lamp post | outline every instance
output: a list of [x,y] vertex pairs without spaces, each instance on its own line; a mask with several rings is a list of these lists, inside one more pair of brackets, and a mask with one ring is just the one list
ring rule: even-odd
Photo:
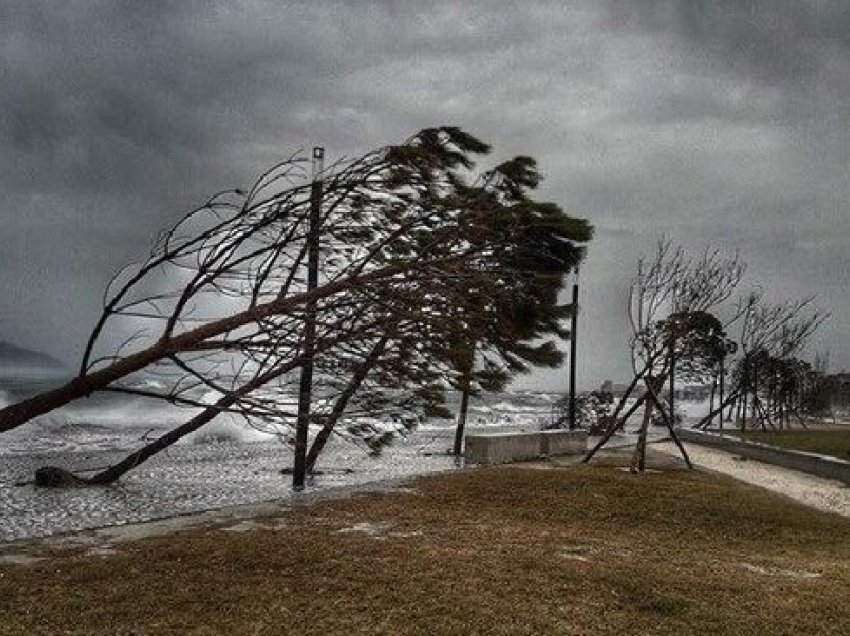
[[670,351],[669,387],[668,406],[670,417],[670,424],[671,426],[675,425],[674,417],[675,397],[674,393],[675,379],[675,362],[676,364],[675,347],[676,339],[674,334],[671,334]]
[[577,264],[574,273],[572,292],[572,309],[570,343],[569,395],[569,429],[573,430],[577,427],[576,416],[576,364],[578,312],[579,308],[578,301],[578,295],[579,291],[578,284],[580,269]]
[[[669,337],[669,385],[668,406],[671,427],[675,425],[675,389],[676,343],[680,331],[684,327],[683,322],[683,318],[677,311],[671,315],[669,327],[670,332]],[[675,296],[673,306],[675,307]]]
[[733,355],[737,350],[737,343],[731,340],[725,340],[723,347],[723,352],[720,359],[720,379],[719,384],[720,422],[720,430],[723,431],[724,417],[724,410],[725,374],[725,360],[728,355]]
[[[316,327],[316,308],[314,302],[309,302],[305,308],[304,336],[303,341],[305,361],[301,371],[296,427],[292,488],[297,491],[303,490],[306,472],[306,458],[310,415],[313,375],[313,359],[315,347]],[[307,239],[307,292],[315,289],[318,285],[319,247],[319,231],[323,185],[321,174],[323,170],[324,148],[314,146],[312,155],[313,177],[310,202],[309,233]]]

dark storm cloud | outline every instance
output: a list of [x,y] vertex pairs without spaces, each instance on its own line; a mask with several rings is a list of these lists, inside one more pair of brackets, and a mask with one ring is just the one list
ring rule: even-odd
[[[73,360],[110,271],[143,252],[156,231],[215,190],[247,184],[254,173],[295,148],[323,143],[332,156],[356,155],[383,144],[400,141],[421,127],[451,122],[494,144],[499,157],[521,153],[536,156],[546,176],[543,193],[599,228],[584,269],[586,342],[595,353],[583,360],[585,378],[624,375],[622,293],[634,260],[662,231],[697,248],[708,241],[743,253],[756,280],[773,277],[779,294],[821,289],[836,315],[826,342],[849,367],[850,311],[838,291],[850,266],[841,247],[850,233],[847,118],[850,113],[850,9],[843,2],[650,0],[516,3],[504,2],[63,2],[0,0],[0,217],[4,228],[0,236],[0,336]],[[560,376],[541,376],[551,386],[563,386]]]
[[[707,242],[739,252],[750,265],[750,282],[766,287],[774,300],[814,292],[834,316],[814,345],[832,351],[836,368],[850,363],[850,314],[845,297],[850,261],[842,252],[850,233],[847,127],[850,99],[850,14],[847,3],[644,1],[606,3],[606,23],[615,35],[608,40],[618,82],[609,86],[613,104],[603,124],[595,130],[597,144],[605,148],[604,169],[587,170],[564,188],[595,218],[629,228],[643,237],[665,231],[675,239],[696,247]],[[597,251],[590,258],[605,259]]]
[[661,36],[672,36],[692,51],[695,58],[702,58],[717,70],[724,69],[750,79],[783,85],[795,83],[805,84],[822,63],[821,56],[833,47],[846,48],[850,45],[850,8],[840,0],[809,2],[794,0],[609,0],[608,5],[612,23],[628,31],[638,30]]
[[[476,15],[447,9],[436,14],[387,9],[380,3],[355,9],[350,3],[136,3],[132,2],[70,3],[57,12],[55,4],[32,2],[4,10],[4,84],[13,88],[1,96],[3,141],[12,152],[4,154],[12,185],[28,191],[34,184],[46,187],[43,170],[53,173],[49,186],[58,190],[147,191],[152,183],[167,184],[166,173],[176,177],[201,164],[206,172],[224,162],[234,146],[250,154],[250,146],[297,143],[315,136],[317,122],[331,124],[351,149],[361,150],[362,134],[357,124],[385,127],[379,116],[397,106],[413,107],[411,113],[397,113],[390,120],[421,116],[424,124],[433,124],[425,98],[451,112],[458,92],[474,92],[492,82],[492,88],[510,91],[514,78],[496,75],[506,65],[521,69],[525,50],[512,50],[536,36],[535,12],[520,17],[487,16],[485,28],[478,28]],[[476,56],[489,57],[494,53],[511,61],[482,66]],[[450,84],[440,80],[440,70],[459,80]],[[413,132],[404,120],[403,133]]]
[[[189,169],[193,163],[205,163],[210,154],[221,156],[221,148],[238,138],[241,126],[264,97],[261,76],[275,57],[281,62],[275,73],[286,75],[286,61],[297,62],[283,37],[271,53],[262,49],[255,35],[246,33],[243,41],[221,31],[220,16],[189,12],[190,3],[102,3],[69,4],[60,13],[38,3],[22,3],[5,23],[6,82],[15,89],[3,92],[3,136],[30,169],[13,171],[24,188],[43,182],[38,165],[55,173],[51,185],[60,190],[145,190],[151,182],[165,184],[163,162]],[[289,110],[297,91],[298,72],[284,78],[290,90],[279,94],[281,110]]]

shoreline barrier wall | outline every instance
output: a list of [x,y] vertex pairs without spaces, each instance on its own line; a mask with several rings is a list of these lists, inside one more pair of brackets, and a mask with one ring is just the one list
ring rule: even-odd
[[466,462],[474,464],[495,464],[527,461],[555,456],[582,453],[586,450],[587,440],[587,431],[558,429],[532,432],[471,434],[466,436],[464,456]]
[[850,463],[836,458],[807,452],[791,450],[754,442],[746,442],[732,437],[688,429],[677,429],[677,433],[682,441],[713,447],[745,457],[822,477],[841,481],[850,485]]

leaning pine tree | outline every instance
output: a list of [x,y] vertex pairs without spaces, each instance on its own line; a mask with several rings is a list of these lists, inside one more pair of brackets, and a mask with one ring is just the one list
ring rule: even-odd
[[[195,409],[188,421],[90,479],[94,483],[108,483],[224,412],[280,431],[291,426],[294,415],[288,387],[292,373],[307,361],[300,340],[308,315],[316,321],[316,340],[310,358],[325,374],[319,378],[325,389],[310,419],[321,428],[310,451],[311,465],[342,415],[367,403],[359,389],[366,384],[405,388],[409,398],[385,400],[385,405],[416,404],[420,409],[438,410],[442,389],[458,369],[450,353],[457,339],[456,311],[465,311],[482,351],[494,351],[513,369],[523,368],[525,361],[556,361],[552,345],[534,346],[525,341],[553,331],[558,316],[556,276],[547,277],[580,257],[570,240],[586,240],[591,232],[584,221],[566,219],[556,206],[532,202],[526,194],[539,180],[529,159],[509,161],[471,185],[462,177],[473,169],[471,155],[488,152],[488,146],[456,128],[425,129],[404,144],[379,150],[326,171],[318,227],[309,224],[311,201],[301,159],[295,156],[264,173],[249,192],[231,191],[218,195],[163,234],[147,259],[116,276],[106,293],[103,313],[92,330],[78,376],[64,386],[0,410],[0,431],[8,430],[71,401],[101,391],[116,391],[165,400]],[[318,240],[324,254],[322,277],[316,290],[304,289],[307,240]],[[129,318],[142,329],[113,353],[99,354]],[[487,293],[488,303],[469,305],[470,289]],[[158,377],[157,387],[137,381],[141,372]],[[504,371],[485,366],[494,377]]]
[[453,453],[460,455],[470,396],[481,390],[501,390],[515,374],[528,371],[532,367],[555,367],[563,362],[563,354],[556,347],[552,337],[567,339],[571,335],[561,322],[575,310],[571,305],[559,303],[559,294],[564,287],[566,276],[582,260],[583,248],[579,245],[590,240],[593,230],[586,220],[570,217],[555,203],[535,201],[530,195],[539,185],[541,178],[532,157],[519,157],[500,165],[484,175],[482,191],[473,193],[472,201],[499,211],[493,218],[495,231],[503,235],[497,255],[498,267],[491,276],[483,278],[480,285],[466,290],[463,303],[455,308],[448,340],[447,356],[455,370],[454,388],[459,391],[461,399]]

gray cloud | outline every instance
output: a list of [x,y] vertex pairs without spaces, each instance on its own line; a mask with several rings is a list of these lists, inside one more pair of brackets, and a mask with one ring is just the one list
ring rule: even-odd
[[[439,123],[457,124],[493,143],[500,157],[518,153],[536,155],[547,177],[542,194],[591,219],[599,229],[583,273],[585,291],[582,372],[588,383],[625,375],[623,289],[635,259],[662,232],[697,248],[707,241],[743,253],[754,281],[770,280],[777,296],[815,291],[832,307],[834,318],[818,346],[831,348],[835,367],[850,367],[850,308],[842,290],[850,267],[843,247],[850,234],[847,121],[850,110],[850,11],[843,2],[653,0],[509,3],[309,2],[0,2],[0,217],[4,226],[0,238],[0,336],[73,361],[110,272],[143,251],[157,230],[217,189],[246,184],[254,173],[295,148],[324,143],[332,155],[355,155]],[[526,381],[563,388],[562,376],[552,372]]]

